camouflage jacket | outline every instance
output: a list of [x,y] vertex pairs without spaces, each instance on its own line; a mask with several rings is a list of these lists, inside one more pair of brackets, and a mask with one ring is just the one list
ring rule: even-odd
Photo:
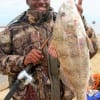
[[[14,81],[15,81],[18,74],[24,67],[23,61],[25,56],[32,48],[36,48],[38,49],[44,42],[51,33],[52,31],[52,26],[53,22],[55,19],[55,15],[51,10],[47,12],[47,14],[46,15],[38,14],[37,12],[29,10],[23,13],[18,20],[10,25],[5,31],[1,33],[0,38],[0,72],[4,74],[8,75],[9,79],[10,87]],[[48,53],[47,55],[47,50],[49,43],[47,43],[47,44],[43,49],[44,58],[39,67],[40,67],[43,73],[42,75],[40,72],[40,76],[46,76],[47,80],[48,78],[48,63],[47,59]],[[17,91],[16,92],[13,97],[14,99],[15,100],[28,100],[27,98],[25,99],[26,94],[28,94],[27,89],[32,87],[25,87],[22,85],[21,85],[19,90]],[[44,86],[42,86],[39,92],[39,100],[50,100],[50,88],[45,87],[45,91],[43,90]],[[92,36],[95,46],[94,44],[94,49],[97,47],[95,39],[94,32],[90,32],[89,34],[92,34]],[[31,100],[30,98],[32,97],[34,100],[38,100],[34,97],[34,98],[31,96],[36,95],[34,94],[30,94],[30,96],[29,100]],[[95,54],[94,52],[93,55]],[[44,84],[46,84],[45,82]]]
[[[32,48],[36,48],[39,49],[39,48],[45,41],[50,35],[52,31],[52,26],[51,26],[53,21],[52,16],[54,19],[54,14],[51,10],[46,13],[48,14],[39,14],[36,12],[29,9],[29,10],[23,13],[18,20],[10,25],[5,31],[1,33],[0,40],[0,72],[4,74],[7,74],[9,77],[10,87],[12,84],[16,79],[16,77],[21,70],[24,69],[23,61],[25,56]],[[47,48],[49,44],[48,42],[45,47],[44,47],[42,51],[43,51],[44,58],[41,62],[40,66],[37,66],[42,69],[40,70],[44,73],[40,75],[41,77],[41,75],[46,78],[47,81],[48,75],[48,69],[47,52]],[[24,100],[24,97],[26,93],[26,88],[22,86],[19,87],[21,87],[18,92],[16,92],[14,96],[15,100]],[[48,94],[43,95],[44,94],[41,94],[42,96],[38,99],[41,100],[41,98],[45,98],[47,100],[49,99],[44,95],[46,95],[50,94],[48,92],[45,91],[45,93],[48,93]]]
[[94,50],[93,51],[92,53],[90,50],[89,54],[90,52],[90,60],[93,56],[94,57],[98,50],[98,45],[97,38],[95,32],[92,27],[87,24],[86,21],[85,17],[83,15],[82,18],[86,32],[90,41],[92,45]]

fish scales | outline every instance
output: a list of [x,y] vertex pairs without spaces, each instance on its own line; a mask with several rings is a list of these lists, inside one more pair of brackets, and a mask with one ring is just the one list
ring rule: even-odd
[[77,98],[77,100],[87,100],[86,97],[86,91],[88,83],[89,77],[89,71],[90,67],[89,58],[89,50],[87,44],[87,37],[84,26],[82,22],[81,16],[79,14],[75,5],[74,1],[72,0],[66,0],[66,2],[63,2],[63,3],[60,8],[58,14],[57,18],[54,25],[53,35],[51,41],[51,45],[53,45],[56,49],[59,61],[60,61],[60,75],[61,79],[65,86],[68,86],[68,80],[70,84],[70,88],[74,91],[75,95]]

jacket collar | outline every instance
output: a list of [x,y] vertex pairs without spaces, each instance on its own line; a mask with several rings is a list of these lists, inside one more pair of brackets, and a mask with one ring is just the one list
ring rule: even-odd
[[34,10],[28,9],[26,12],[26,17],[29,23],[32,24],[40,22],[41,23],[46,21],[50,21],[53,17],[53,9],[51,8],[45,13],[41,13],[37,12]]

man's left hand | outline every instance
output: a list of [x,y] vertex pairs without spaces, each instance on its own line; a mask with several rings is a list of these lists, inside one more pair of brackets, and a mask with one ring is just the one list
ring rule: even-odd
[[79,12],[81,16],[83,12],[82,3],[83,0],[78,0],[78,4],[76,4],[77,9]]
[[57,56],[57,52],[55,46],[54,47],[51,43],[48,49],[48,53],[55,58],[59,57]]
[[83,9],[81,5],[77,4],[76,5],[76,6],[80,14],[81,16],[83,12]]

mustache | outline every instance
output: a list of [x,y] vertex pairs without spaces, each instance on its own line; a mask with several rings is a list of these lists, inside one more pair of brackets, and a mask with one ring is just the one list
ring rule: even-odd
[[51,6],[50,5],[46,3],[42,4],[41,2],[38,6],[47,8]]

